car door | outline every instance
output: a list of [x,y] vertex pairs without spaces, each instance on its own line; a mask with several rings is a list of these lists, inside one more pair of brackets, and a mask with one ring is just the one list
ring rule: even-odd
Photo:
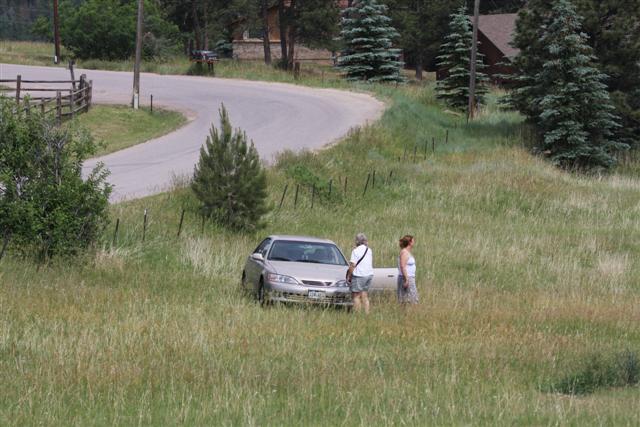
[[[250,256],[249,257],[245,269],[245,273],[247,280],[247,284],[249,289],[254,291],[257,290],[257,286],[259,281],[260,274],[261,274],[264,268],[264,261],[257,260]],[[266,257],[267,252],[273,239],[270,238],[265,238],[252,253],[252,255],[258,253],[262,254],[263,257]]]
[[397,278],[398,272],[397,268],[374,268],[374,275],[371,286],[371,292],[394,291],[397,287]]

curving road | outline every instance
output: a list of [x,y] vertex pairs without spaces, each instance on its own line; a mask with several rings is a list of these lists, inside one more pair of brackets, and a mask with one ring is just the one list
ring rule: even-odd
[[[112,202],[142,197],[164,191],[171,186],[175,178],[192,174],[199,155],[199,149],[205,140],[212,122],[218,125],[218,110],[223,101],[228,110],[233,126],[242,128],[255,143],[261,158],[272,163],[275,154],[284,150],[318,149],[342,137],[352,128],[378,119],[385,107],[382,103],[369,95],[329,89],[315,89],[286,84],[186,76],[165,76],[143,73],[141,77],[141,104],[147,104],[152,93],[155,105],[183,112],[189,119],[189,123],[175,132],[139,145],[86,162],[85,171],[102,161],[111,172],[109,180],[114,186]],[[85,74],[94,84],[94,103],[130,103],[133,73],[87,70],[77,69],[75,75]],[[14,79],[20,73],[24,80],[69,79],[69,71],[62,68],[40,67],[0,64],[0,79]]]

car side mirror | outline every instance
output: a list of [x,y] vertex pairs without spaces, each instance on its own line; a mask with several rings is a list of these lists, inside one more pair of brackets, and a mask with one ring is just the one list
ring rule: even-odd
[[258,253],[253,253],[251,256],[252,259],[258,261],[264,261],[264,257],[263,257],[262,253],[256,252]]

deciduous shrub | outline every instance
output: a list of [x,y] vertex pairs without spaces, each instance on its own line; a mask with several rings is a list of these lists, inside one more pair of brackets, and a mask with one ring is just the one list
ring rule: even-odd
[[[76,57],[84,59],[97,59],[112,60],[129,58],[135,51],[136,26],[137,14],[137,2],[132,0],[87,0],[78,6],[68,1],[61,4],[61,41]],[[162,10],[153,2],[145,1],[143,52],[146,58],[160,58],[176,52],[180,36],[178,28],[164,19]]]
[[107,172],[99,165],[86,178],[82,178],[82,166],[85,159],[95,151],[95,146],[89,134],[74,130],[70,127],[56,127],[52,121],[34,111],[30,114],[16,110],[15,103],[0,98],[0,234],[2,241],[0,249],[8,244],[11,250],[43,260],[56,255],[73,255],[88,247],[95,242],[107,220],[108,199],[111,189],[106,180]]

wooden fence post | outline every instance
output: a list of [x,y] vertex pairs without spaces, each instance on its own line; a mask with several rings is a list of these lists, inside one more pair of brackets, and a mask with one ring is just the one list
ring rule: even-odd
[[298,61],[294,63],[294,79],[297,80],[300,78],[300,74],[301,66],[299,61]]
[[70,92],[70,110],[72,120],[74,118],[75,102],[75,93],[73,89]]
[[69,60],[69,64],[68,62],[70,72],[72,87],[73,91],[77,90],[76,89],[75,76],[74,66],[75,64],[74,60]]
[[281,209],[283,205],[284,201],[288,188],[288,184],[286,184],[284,188],[283,192],[278,209]]
[[371,174],[370,172],[367,176],[367,178],[364,189],[363,193],[363,197],[365,195],[368,187],[371,176]]
[[22,81],[21,75],[19,75],[17,76],[16,85],[16,104],[18,105],[20,104],[21,88],[21,79]]
[[445,138],[445,144],[448,144],[449,136],[449,131],[447,128]]
[[57,90],[56,95],[56,120],[58,125],[60,125],[62,121],[62,105],[61,92]]
[[435,137],[432,137],[432,153],[435,153]]
[[185,210],[183,207],[180,219],[179,226],[177,234],[177,237],[180,237],[183,224],[185,214]]
[[92,105],[92,93],[93,85],[92,80],[90,80],[87,87],[88,92],[87,97],[88,95],[86,106],[86,111],[90,110],[89,109]]
[[144,212],[143,223],[143,231],[142,242],[144,243],[146,238],[147,220],[147,214],[148,212],[146,208],[145,208]]
[[118,230],[119,230],[120,219],[118,218],[117,217],[113,238],[113,245],[114,247],[117,243]]
[[294,208],[298,207],[297,206],[298,197],[299,189],[299,184],[296,184],[296,188],[294,200]]
[[315,208],[314,207],[314,204],[316,188],[315,183],[312,186],[311,204],[311,209]]
[[344,193],[346,197],[347,192],[348,182],[348,178],[349,177],[345,176],[344,187]]
[[153,113],[153,94],[151,94],[150,97],[150,112]]

